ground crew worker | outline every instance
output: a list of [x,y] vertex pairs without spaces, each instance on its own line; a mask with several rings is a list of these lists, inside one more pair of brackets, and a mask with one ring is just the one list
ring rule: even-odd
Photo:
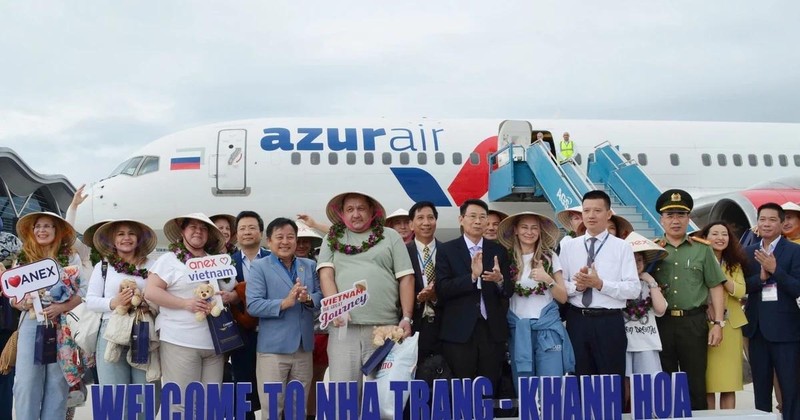
[[570,141],[570,136],[568,132],[563,132],[563,140],[559,143],[560,149],[561,159],[566,160],[570,159],[574,153],[574,141]]
[[[709,345],[716,346],[721,342],[724,319],[724,290],[722,285],[725,277],[708,242],[686,236],[690,213],[693,205],[693,198],[683,190],[673,189],[663,193],[656,201],[656,209],[661,215],[661,224],[665,231],[664,237],[656,241],[669,252],[667,257],[659,262],[653,275],[663,292],[668,304],[665,316],[657,318],[658,327],[663,349],[660,354],[663,371],[671,373],[683,370],[687,373],[692,410],[707,410],[706,385],[707,350]],[[710,293],[713,317],[709,322],[707,314],[707,304]]]

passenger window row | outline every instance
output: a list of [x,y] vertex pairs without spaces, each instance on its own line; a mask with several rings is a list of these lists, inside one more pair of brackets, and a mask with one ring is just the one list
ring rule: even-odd
[[[379,153],[367,152],[363,152],[363,163],[366,165],[374,165],[377,155],[382,165],[391,165],[395,160],[401,165],[410,165],[412,158],[410,153],[406,152],[395,154],[388,152]],[[358,154],[354,152],[347,152],[343,154],[344,158],[344,163],[348,165],[356,165],[358,162]],[[313,165],[319,165],[324,157],[324,153],[318,152],[311,152],[307,159]],[[442,152],[435,152],[433,156],[432,164],[439,165],[445,165],[447,156]],[[429,154],[425,153],[417,153],[415,165],[429,165]],[[329,165],[335,165],[339,164],[339,159],[342,153],[330,152],[327,155],[327,161]],[[292,152],[290,159],[292,165],[301,165],[303,158],[301,152]],[[463,155],[459,152],[455,152],[449,157],[453,165],[462,165],[463,161]],[[478,153],[470,153],[468,158],[471,165],[476,166],[480,164],[482,160]]]
[[[770,154],[763,154],[761,157],[761,161],[759,164],[759,156],[755,154],[748,154],[744,156],[740,154],[733,154],[731,160],[733,166],[739,167],[744,165],[744,158],[746,157],[747,163],[749,166],[754,167],[761,165],[771,167],[775,165],[775,157]],[[728,166],[728,156],[725,154],[716,154],[716,164],[719,166]],[[789,166],[789,157],[784,154],[779,154],[777,157],[777,164],[782,167],[786,167]],[[702,164],[707,167],[713,165],[712,155],[704,152],[701,156]],[[793,157],[793,162],[796,167],[800,167],[800,155],[796,154]]]

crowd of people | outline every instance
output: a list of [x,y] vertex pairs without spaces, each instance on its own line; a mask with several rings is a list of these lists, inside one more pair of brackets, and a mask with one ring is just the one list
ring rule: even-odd
[[[15,369],[3,378],[13,380],[13,403],[17,418],[62,419],[70,415],[68,405],[79,404],[87,383],[111,384],[252,382],[254,391],[246,396],[255,411],[282,413],[284,401],[268,399],[259,383],[300,381],[306,389],[308,416],[315,414],[314,384],[328,374],[330,380],[363,383],[362,367],[374,352],[373,327],[396,324],[406,337],[418,332],[418,366],[457,378],[488,377],[497,396],[520,376],[550,376],[686,372],[693,411],[717,407],[733,408],[746,371],[751,370],[756,409],[773,410],[773,383],[780,388],[778,404],[785,418],[799,419],[800,337],[800,205],[767,203],[759,207],[756,230],[761,242],[743,249],[728,224],[716,220],[692,235],[687,234],[693,198],[683,190],[667,190],[655,203],[665,235],[651,240],[639,234],[623,216],[613,213],[609,196],[603,191],[588,191],[580,206],[558,213],[556,220],[532,211],[509,215],[489,208],[485,202],[474,198],[462,203],[458,220],[463,235],[444,243],[436,238],[438,211],[432,202],[418,202],[389,214],[375,197],[357,191],[334,195],[325,208],[330,225],[300,213],[296,218],[278,217],[266,224],[258,212],[246,210],[235,216],[196,213],[173,218],[162,227],[170,250],[153,259],[157,239],[152,228],[135,220],[104,221],[87,228],[81,242],[69,221],[83,198],[80,189],[66,218],[49,212],[25,214],[17,223],[18,251],[4,254],[4,269],[46,258],[83,270],[40,292],[44,323],[29,315],[34,299],[12,300],[3,306],[3,329],[17,330]],[[215,312],[215,300],[197,294],[186,263],[190,258],[229,253],[237,272],[235,279],[222,281],[217,293],[238,324],[243,346],[226,354],[216,351],[208,323],[197,320]],[[118,345],[119,314],[154,320],[156,335],[148,362],[140,363],[132,347]],[[366,280],[370,299],[321,330],[318,318],[322,298],[348,289],[357,281]],[[70,334],[66,315],[85,300],[87,309],[102,314],[95,353],[80,348]],[[56,329],[53,358],[44,360],[39,335],[43,325]],[[3,418],[11,418],[11,389],[0,383],[1,391]],[[196,410],[175,403],[173,411]],[[136,287],[121,287],[130,280]]]

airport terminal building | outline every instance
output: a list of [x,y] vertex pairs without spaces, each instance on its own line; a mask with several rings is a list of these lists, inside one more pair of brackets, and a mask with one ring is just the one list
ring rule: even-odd
[[0,147],[0,217],[3,223],[2,231],[14,234],[17,220],[22,216],[31,212],[48,211],[64,215],[71,201],[76,189],[64,175],[42,175],[32,169],[23,161],[19,155],[10,148]]

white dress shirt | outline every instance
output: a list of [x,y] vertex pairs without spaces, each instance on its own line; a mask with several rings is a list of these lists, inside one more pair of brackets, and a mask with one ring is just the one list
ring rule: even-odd
[[[601,290],[594,289],[590,308],[624,308],[628,299],[636,299],[639,295],[641,290],[632,247],[625,241],[604,231],[596,237],[595,249],[596,251],[594,265],[599,277],[603,283]],[[575,274],[587,264],[589,240],[590,236],[588,232],[584,235],[576,238],[563,244],[559,257],[570,304],[582,308],[582,291],[577,291],[574,279]]]

